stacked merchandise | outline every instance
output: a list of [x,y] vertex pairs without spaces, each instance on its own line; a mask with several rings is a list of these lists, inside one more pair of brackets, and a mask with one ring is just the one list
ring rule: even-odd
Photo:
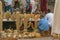
[[16,39],[15,38],[17,39],[26,38],[40,38],[41,36],[41,34],[37,32],[25,32],[21,33],[17,30],[14,30],[8,29],[4,31],[1,31],[0,34],[0,38],[7,38],[5,39],[10,38]]
[[[14,12],[12,15],[8,10],[6,13],[3,14],[4,16],[1,16],[3,20],[1,20],[1,23],[2,23],[2,21],[16,21],[16,30],[10,29],[10,28],[6,29],[4,31],[2,31],[2,28],[0,32],[0,38],[5,38],[6,39],[7,38],[7,39],[10,38],[10,39],[20,39],[20,38],[40,38],[41,37],[41,34],[36,31],[37,27],[34,27],[35,26],[35,21],[37,21],[38,22],[38,20],[40,18],[40,16],[36,16],[39,15],[38,13],[37,15],[34,14],[26,14],[26,13],[22,14],[19,11]],[[21,25],[24,24],[24,28],[22,28],[23,30],[21,30]],[[34,31],[29,30],[31,26]],[[34,21],[32,22],[32,21]],[[34,23],[33,22],[34,22]],[[1,26],[1,25],[0,26]],[[11,25],[10,25],[11,26]],[[22,26],[23,27],[23,26]],[[29,29],[28,28],[29,28]],[[29,30],[29,31],[28,31]]]

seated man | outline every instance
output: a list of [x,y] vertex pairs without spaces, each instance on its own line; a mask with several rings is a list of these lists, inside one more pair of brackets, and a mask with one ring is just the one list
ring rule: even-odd
[[13,0],[4,0],[4,11],[7,12],[7,11],[11,11],[12,14],[13,12],[12,1]]
[[39,23],[38,24],[38,29],[40,33],[43,31],[48,31],[49,30],[49,26],[48,21],[43,17],[45,16],[41,14]]
[[54,12],[53,14],[49,8],[47,11],[47,13],[45,17],[48,22],[49,26],[52,27],[53,20],[54,14]]
[[53,24],[54,13],[53,14],[49,8],[47,11],[47,13],[45,17],[48,22],[50,29],[50,34],[51,34],[52,22]]

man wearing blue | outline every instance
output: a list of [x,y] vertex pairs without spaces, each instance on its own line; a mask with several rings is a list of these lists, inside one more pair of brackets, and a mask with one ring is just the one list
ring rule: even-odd
[[49,29],[49,25],[47,20],[45,19],[43,14],[40,15],[40,20],[38,24],[38,29],[40,33],[43,31],[48,31]]
[[6,12],[7,11],[11,11],[12,14],[13,10],[12,5],[12,0],[4,0],[4,11]]

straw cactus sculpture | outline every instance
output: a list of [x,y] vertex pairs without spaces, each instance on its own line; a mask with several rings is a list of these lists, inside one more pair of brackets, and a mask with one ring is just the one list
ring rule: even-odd
[[10,20],[9,19],[11,15],[11,14],[8,10],[4,15],[4,19]]

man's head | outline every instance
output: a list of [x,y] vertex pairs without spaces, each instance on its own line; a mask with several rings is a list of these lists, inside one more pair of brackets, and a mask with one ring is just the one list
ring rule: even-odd
[[44,18],[44,14],[40,14],[40,18]]
[[50,13],[52,11],[49,9],[48,8],[47,13]]

